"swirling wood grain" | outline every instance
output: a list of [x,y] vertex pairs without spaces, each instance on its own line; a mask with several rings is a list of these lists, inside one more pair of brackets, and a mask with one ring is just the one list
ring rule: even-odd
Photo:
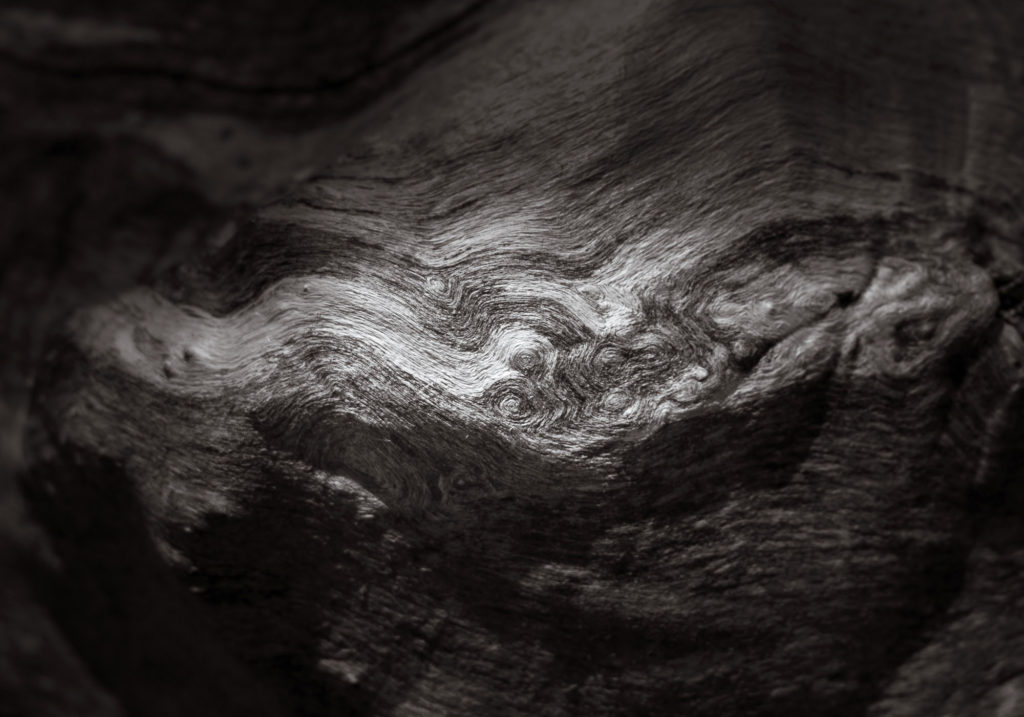
[[[237,63],[226,49],[181,70],[184,49],[105,19],[98,43],[123,49],[72,64],[19,47],[0,56],[5,73],[33,72],[58,84],[78,72],[97,87],[154,73],[111,102],[135,106],[140,91],[162,99],[143,119],[101,127],[133,142],[123,166],[171,161],[197,218],[174,258],[73,308],[29,363],[35,387],[19,486],[49,561],[28,585],[64,640],[100,686],[91,714],[169,714],[188,702],[202,711],[337,714],[1013,715],[1024,709],[1020,631],[1021,492],[1017,473],[1023,346],[1019,330],[1024,135],[1020,13],[1009,3],[970,3],[960,8],[921,3],[590,3],[439,4],[443,29],[377,60],[372,41],[309,56],[271,81],[259,53]],[[96,34],[24,12],[15,19],[52,42]],[[372,70],[354,76],[326,69],[342,59]],[[412,78],[382,78],[407,57]],[[100,216],[94,231],[115,229],[119,218]],[[216,683],[189,672],[191,654]],[[253,120],[264,109],[287,119]]]

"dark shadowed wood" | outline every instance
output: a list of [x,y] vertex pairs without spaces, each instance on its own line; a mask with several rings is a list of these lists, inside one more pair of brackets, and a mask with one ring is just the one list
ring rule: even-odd
[[4,573],[0,682],[10,714],[361,714],[1012,715],[1024,713],[1020,456],[1024,196],[1024,14],[1013,2],[931,3],[534,2],[270,5],[251,13],[205,4],[186,14],[161,3],[84,9],[55,3],[3,10],[0,56],[4,93],[5,338],[18,349],[3,360],[5,434],[1,501]]

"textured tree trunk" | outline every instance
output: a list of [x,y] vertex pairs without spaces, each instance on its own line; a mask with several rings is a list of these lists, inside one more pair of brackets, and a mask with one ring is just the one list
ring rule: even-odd
[[294,3],[241,8],[110,2],[94,9],[55,0],[0,9],[0,215],[4,233],[0,509],[0,715],[350,714],[995,715],[1024,715],[1024,513],[1020,310],[1024,289],[1024,6],[1014,2],[724,3],[586,1]]

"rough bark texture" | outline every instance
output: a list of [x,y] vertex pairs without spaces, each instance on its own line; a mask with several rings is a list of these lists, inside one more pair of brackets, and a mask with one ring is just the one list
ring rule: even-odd
[[0,10],[0,215],[3,219],[3,473],[0,478],[0,715],[357,714],[1024,715],[1024,483],[1021,309],[1024,265],[1024,8],[1018,3],[610,2],[397,2],[293,3],[227,10],[209,2],[184,14],[170,3],[34,3]]

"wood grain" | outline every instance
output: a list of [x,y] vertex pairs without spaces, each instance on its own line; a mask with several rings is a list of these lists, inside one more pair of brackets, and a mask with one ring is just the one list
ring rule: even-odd
[[315,3],[251,15],[208,7],[179,18],[158,3],[83,16],[62,8],[8,10],[0,68],[16,118],[5,126],[12,262],[4,280],[10,339],[25,351],[5,361],[13,483],[4,485],[8,678],[0,680],[15,714],[357,714],[1011,715],[1024,713],[1021,612],[1020,327],[1024,166],[1024,17],[1013,3],[696,3],[587,1],[333,8]]

